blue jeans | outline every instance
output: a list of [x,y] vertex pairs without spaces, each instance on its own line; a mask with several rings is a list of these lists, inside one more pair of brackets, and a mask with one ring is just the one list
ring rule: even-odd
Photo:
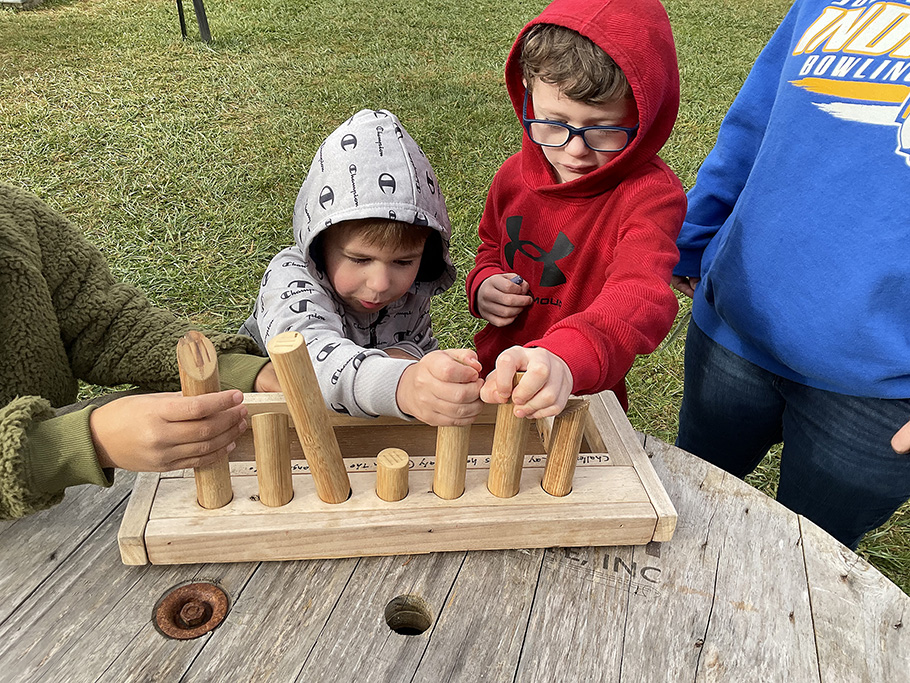
[[720,346],[690,322],[685,351],[685,384],[676,445],[741,478],[753,470],[772,446],[783,441],[777,501],[810,519],[853,550],[864,534],[886,522],[895,510],[910,498],[910,455],[895,454],[889,440],[910,418],[910,399],[880,399],[856,397],[812,388],[770,373]]

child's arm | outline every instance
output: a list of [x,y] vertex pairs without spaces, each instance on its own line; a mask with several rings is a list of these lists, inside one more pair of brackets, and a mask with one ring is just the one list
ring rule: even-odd
[[19,397],[0,409],[0,519],[18,518],[59,503],[67,486],[93,484],[106,487],[113,484],[113,467],[139,471],[166,471],[204,464],[233,449],[234,440],[246,429],[246,412],[240,391],[232,390],[195,397],[185,397],[173,393],[126,396],[99,407],[91,407],[58,416],[46,400],[35,396]]
[[[782,66],[789,53],[800,3],[795,3],[756,61],[742,88],[724,118],[715,145],[699,169],[695,185],[688,194],[688,211],[677,242],[681,259],[673,272],[679,276],[692,278],[700,276],[702,255],[717,232],[729,217],[747,181],[761,147],[782,77]],[[676,288],[690,296],[685,289]]]
[[[480,394],[485,403],[504,403],[511,399],[514,404],[515,417],[540,418],[554,416],[562,412],[571,393],[573,385],[572,373],[564,360],[554,353],[542,348],[529,348],[514,346],[502,352],[496,360],[496,367],[487,377]],[[512,384],[515,373],[520,371],[525,373],[518,385],[513,389]]]
[[[424,311],[414,311],[413,324],[418,333],[405,335],[402,348],[392,346],[388,351],[374,347],[382,342],[382,328],[362,330],[348,330],[340,308],[329,291],[307,273],[301,253],[295,246],[281,252],[272,260],[257,301],[256,324],[264,347],[273,336],[291,329],[303,334],[326,405],[337,412],[358,417],[373,417],[384,415],[406,418],[414,414],[399,405],[397,393],[403,375],[414,363],[414,358],[425,353],[425,348],[435,348],[436,342],[429,333],[429,304]],[[375,333],[376,339],[367,347],[365,339]],[[358,343],[349,338],[358,334]]]

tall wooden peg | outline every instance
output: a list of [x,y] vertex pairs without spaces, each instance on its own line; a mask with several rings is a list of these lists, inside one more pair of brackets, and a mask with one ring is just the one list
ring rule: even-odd
[[[176,351],[182,392],[184,396],[196,396],[219,391],[220,385],[217,361],[217,353],[211,341],[198,331],[189,331],[178,342]],[[228,457],[226,453],[212,464],[193,469],[197,491],[197,500],[200,506],[209,509],[219,508],[228,504],[233,498]]]
[[[515,417],[513,402],[498,405],[493,441],[488,479],[488,488],[493,495],[503,498],[513,497],[518,493],[529,428],[527,419]],[[519,371],[513,379],[513,388],[519,383],[524,373]]]
[[267,346],[302,448],[313,478],[319,498],[328,503],[340,503],[347,500],[351,491],[350,482],[338,443],[330,422],[323,398],[303,336],[297,332],[284,332],[271,339]]
[[588,407],[588,400],[577,400],[569,403],[564,411],[555,417],[547,448],[548,454],[542,484],[544,490],[551,495],[561,497],[571,492],[574,474],[584,432]]
[[410,459],[406,451],[396,448],[386,448],[377,455],[377,480],[376,491],[378,496],[385,501],[394,502],[404,499],[408,492],[408,479]]
[[470,425],[466,426],[441,426],[437,428],[436,452],[434,470],[433,492],[442,499],[456,499],[464,493],[468,453],[470,438]]
[[253,415],[251,420],[252,424],[260,503],[272,507],[280,507],[290,502],[293,497],[293,488],[291,472],[291,460],[288,435],[289,427],[287,414],[270,412]]

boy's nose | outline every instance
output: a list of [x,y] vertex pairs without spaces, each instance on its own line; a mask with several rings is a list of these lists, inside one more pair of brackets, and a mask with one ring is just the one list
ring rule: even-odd
[[390,286],[391,279],[386,268],[382,267],[372,269],[366,285],[373,291],[379,293],[387,291]]
[[581,135],[575,135],[566,143],[565,150],[567,153],[574,157],[582,157],[587,155],[590,150],[586,145]]

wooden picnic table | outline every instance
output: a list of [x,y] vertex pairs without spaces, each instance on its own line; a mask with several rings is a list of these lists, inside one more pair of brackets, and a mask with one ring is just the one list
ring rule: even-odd
[[[645,447],[680,516],[675,535],[670,542],[648,546],[457,552],[353,559],[166,566],[123,566],[116,536],[134,478],[121,472],[112,488],[77,487],[55,508],[18,521],[0,523],[0,675],[1,681],[468,681],[630,681],[762,681],[910,681],[910,599],[870,565],[813,525],[739,480],[655,438],[645,438]],[[186,581],[210,581],[224,588],[232,601],[228,615],[217,629],[195,640],[166,639],[152,624],[152,611],[161,596]],[[401,635],[390,628],[384,616],[389,603],[402,594],[420,596],[431,614],[429,628],[419,635]]]

